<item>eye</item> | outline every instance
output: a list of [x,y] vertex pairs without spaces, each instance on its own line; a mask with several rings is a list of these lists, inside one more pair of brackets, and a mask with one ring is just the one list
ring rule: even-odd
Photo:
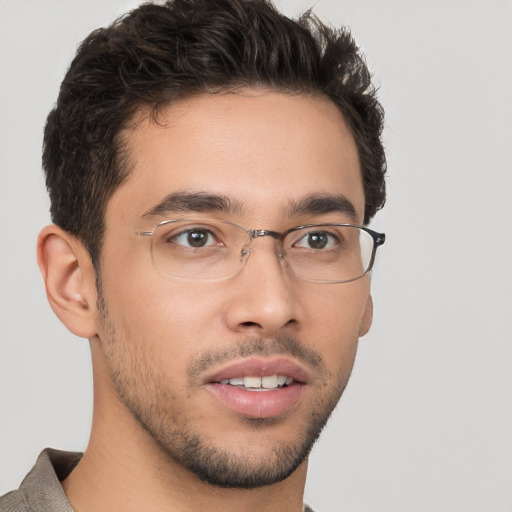
[[329,249],[340,243],[339,242],[338,238],[333,234],[326,231],[309,231],[293,245],[296,247],[318,250]]
[[217,245],[221,245],[210,230],[203,228],[191,228],[182,231],[169,239],[169,242],[172,242],[182,246],[193,248],[200,248]]

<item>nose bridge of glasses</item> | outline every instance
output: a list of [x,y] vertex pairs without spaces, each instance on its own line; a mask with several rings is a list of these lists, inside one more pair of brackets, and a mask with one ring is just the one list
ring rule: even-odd
[[282,248],[282,233],[270,230],[262,229],[253,229],[246,231],[249,237],[249,247],[242,249],[242,257],[248,256],[252,250],[252,243],[256,238],[269,237],[276,239],[280,242],[280,247],[277,255],[281,260],[284,256]]
[[249,235],[251,239],[252,240],[256,238],[262,237],[269,236],[276,239],[281,240],[282,234],[278,232],[273,231],[264,229],[257,229],[253,230],[249,230]]

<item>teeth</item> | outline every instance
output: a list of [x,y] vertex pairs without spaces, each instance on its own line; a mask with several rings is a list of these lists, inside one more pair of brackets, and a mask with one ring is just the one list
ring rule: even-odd
[[261,379],[261,386],[266,389],[272,389],[277,388],[278,383],[278,379],[276,374],[271,376],[266,376]]
[[242,386],[248,389],[267,389],[271,390],[291,385],[293,382],[293,378],[280,375],[268,375],[270,376],[258,377],[254,377],[250,376],[242,378],[238,378],[224,379],[220,381],[220,384],[227,385],[227,384],[235,386]]
[[249,388],[260,388],[261,386],[262,379],[258,377],[246,377],[243,379],[243,383],[244,387]]

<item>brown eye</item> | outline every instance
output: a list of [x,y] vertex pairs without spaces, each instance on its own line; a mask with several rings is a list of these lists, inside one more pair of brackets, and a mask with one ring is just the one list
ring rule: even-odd
[[336,237],[331,233],[323,231],[314,231],[306,233],[295,245],[297,247],[318,250],[326,249],[333,247],[337,242]]
[[214,236],[212,232],[206,229],[196,228],[192,228],[184,231],[172,237],[170,241],[174,243],[188,247],[195,248],[200,248],[217,244]]

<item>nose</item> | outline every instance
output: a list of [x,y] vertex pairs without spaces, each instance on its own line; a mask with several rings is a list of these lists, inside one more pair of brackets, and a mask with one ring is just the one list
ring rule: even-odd
[[258,335],[264,337],[271,337],[285,330],[289,332],[298,330],[300,323],[300,309],[295,288],[295,279],[286,268],[286,263],[280,256],[276,241],[269,237],[254,240],[251,252],[245,265],[237,276],[232,279],[226,312],[226,323],[232,331]]

